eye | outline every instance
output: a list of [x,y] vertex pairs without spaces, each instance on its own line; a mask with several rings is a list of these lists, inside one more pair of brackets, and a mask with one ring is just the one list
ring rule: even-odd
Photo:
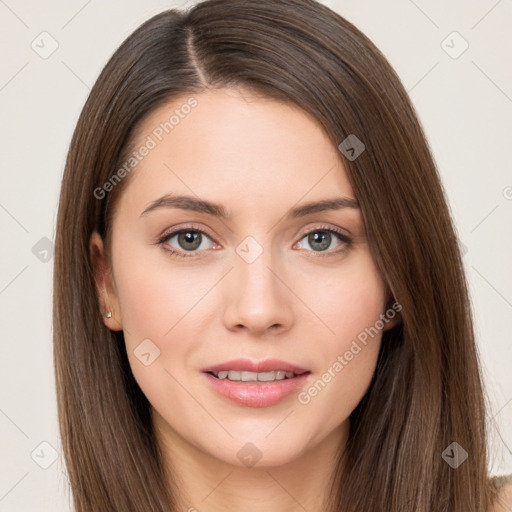
[[[191,257],[209,248],[214,249],[218,247],[209,247],[208,241],[216,245],[208,234],[204,231],[195,227],[185,227],[170,232],[162,236],[157,242],[172,255],[178,257]],[[351,246],[351,239],[340,231],[332,228],[322,227],[310,231],[304,234],[302,238],[297,243],[300,249],[307,248],[308,244],[311,252],[320,253],[326,253],[318,256],[329,256],[338,254],[347,249]]]
[[[307,248],[306,245],[310,247],[313,252],[320,252],[339,253],[351,245],[351,239],[339,231],[331,228],[317,228],[305,234],[299,242],[300,248]],[[333,248],[333,243],[336,245],[334,247],[342,247],[338,250],[328,250]]]
[[207,240],[211,240],[211,238],[203,231],[197,228],[181,228],[181,229],[173,231],[165,235],[158,241],[164,248],[172,254],[181,257],[188,257],[192,256],[196,253],[208,248]]

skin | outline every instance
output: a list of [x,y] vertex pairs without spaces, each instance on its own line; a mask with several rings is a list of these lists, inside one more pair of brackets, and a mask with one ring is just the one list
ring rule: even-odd
[[[204,367],[240,357],[256,360],[278,358],[310,370],[305,389],[311,387],[350,348],[352,341],[386,311],[385,285],[370,254],[361,212],[357,207],[326,211],[291,220],[284,219],[289,209],[311,201],[343,197],[355,199],[340,154],[318,124],[301,109],[239,89],[223,89],[194,95],[199,104],[137,165],[117,205],[113,223],[111,268],[105,257],[103,242],[96,232],[91,238],[90,247],[101,306],[113,316],[103,320],[110,330],[124,330],[127,353],[135,379],[150,402],[157,439],[169,469],[180,483],[180,510],[245,511],[319,510],[328,488],[338,449],[344,447],[349,431],[349,416],[366,392],[374,373],[381,340],[382,330],[306,405],[299,402],[296,393],[271,407],[255,408],[233,403],[209,388],[201,371]],[[191,195],[221,204],[232,213],[232,220],[222,220],[208,214],[171,208],[159,208],[141,216],[148,204],[166,193]],[[164,246],[187,253],[176,235],[160,246],[156,241],[169,231],[189,227],[190,223],[208,233],[191,257],[181,258],[167,253]],[[156,127],[188,100],[188,94],[158,109],[137,128],[134,147],[138,147]],[[328,249],[321,249],[304,235],[311,231],[323,233],[326,228],[338,228],[353,241],[348,246],[333,234]],[[248,235],[258,241],[264,252],[249,264],[235,250]],[[147,367],[133,353],[146,338],[159,348],[161,354]],[[249,468],[236,455],[248,441],[256,446],[262,458]],[[397,323],[391,320],[383,330]]]

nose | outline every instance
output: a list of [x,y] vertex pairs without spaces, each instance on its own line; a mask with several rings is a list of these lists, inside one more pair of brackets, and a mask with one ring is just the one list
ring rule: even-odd
[[270,251],[265,250],[256,260],[249,263],[236,254],[234,260],[234,267],[229,276],[229,285],[226,290],[225,306],[223,320],[226,328],[233,331],[246,329],[253,334],[261,335],[271,331],[276,334],[290,329],[293,321],[293,294],[287,286],[287,274],[276,260],[272,261]]

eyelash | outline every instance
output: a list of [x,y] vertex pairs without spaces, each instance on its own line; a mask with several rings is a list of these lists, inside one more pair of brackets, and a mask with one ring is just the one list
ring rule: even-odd
[[[352,244],[352,240],[342,232],[334,228],[330,228],[325,226],[319,226],[302,234],[302,235],[299,241],[311,233],[324,232],[334,234],[344,245],[341,249],[328,251],[329,252],[319,251],[307,251],[310,252],[314,252],[316,257],[330,257],[335,256],[349,249]],[[200,233],[211,239],[213,238],[203,230],[195,226],[191,225],[167,233],[158,239],[157,244],[161,245],[166,252],[173,256],[184,258],[194,257],[197,251],[190,251],[186,252],[174,249],[170,249],[166,242],[177,234],[190,231]]]

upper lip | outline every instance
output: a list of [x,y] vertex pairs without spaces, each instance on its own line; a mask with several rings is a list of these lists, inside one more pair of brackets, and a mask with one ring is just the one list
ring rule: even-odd
[[204,368],[202,371],[206,372],[235,371],[247,371],[259,373],[281,370],[298,374],[307,372],[308,370],[293,364],[277,359],[269,359],[261,361],[254,361],[247,359],[236,359],[228,361]]

